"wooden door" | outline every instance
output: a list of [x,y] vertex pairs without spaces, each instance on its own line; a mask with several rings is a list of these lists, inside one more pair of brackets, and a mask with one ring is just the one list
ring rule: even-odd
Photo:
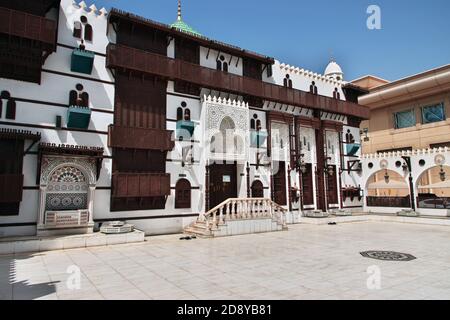
[[181,179],[176,183],[175,192],[175,208],[191,208],[191,185],[189,181],[185,179]]
[[[285,162],[278,162],[278,169],[273,178],[274,197],[273,201],[282,206],[287,205],[286,186],[286,181]],[[275,163],[275,168],[277,168],[277,166]]]
[[313,177],[312,164],[307,163],[309,164],[306,164],[306,172],[302,174],[301,179],[302,177],[303,197],[303,205],[314,205],[314,198]]
[[210,166],[210,207],[211,209],[218,205],[224,201],[230,198],[237,198],[237,168],[236,164],[214,164]]
[[251,194],[252,198],[264,198],[264,190],[263,183],[259,180],[255,180],[252,185],[251,188]]
[[339,203],[338,198],[338,194],[337,179],[336,174],[337,176],[336,170],[336,166],[329,166],[333,168],[333,175],[327,174],[327,198],[328,206],[331,204],[337,204]]

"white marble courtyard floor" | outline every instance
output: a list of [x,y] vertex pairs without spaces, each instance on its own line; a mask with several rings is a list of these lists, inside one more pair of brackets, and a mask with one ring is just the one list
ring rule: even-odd
[[[149,237],[145,243],[78,249],[11,256],[0,256],[0,299],[450,299],[450,227],[393,223],[363,222],[332,226],[302,225],[289,226],[290,231],[215,239],[179,240],[179,235]],[[374,260],[362,257],[359,252],[371,250],[389,250],[413,254],[418,259],[408,262],[394,262]],[[381,290],[371,290],[367,289],[367,268],[375,265],[381,269]],[[73,265],[79,266],[81,273],[80,289],[72,290],[67,287],[68,276],[67,269]]]

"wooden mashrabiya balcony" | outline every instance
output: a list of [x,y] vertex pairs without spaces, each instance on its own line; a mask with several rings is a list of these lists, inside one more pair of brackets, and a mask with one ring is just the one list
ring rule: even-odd
[[171,191],[170,188],[170,174],[162,173],[113,173],[113,197],[118,198],[138,198],[161,197],[169,196]]
[[23,184],[24,176],[21,174],[0,174],[0,203],[14,203],[22,201],[23,189]]
[[172,138],[173,131],[166,130],[128,127],[110,125],[108,129],[108,146],[112,147],[134,149],[169,151],[173,149],[175,144]]
[[368,119],[369,111],[368,107],[345,101],[339,100],[324,96],[316,95],[303,91],[272,84],[250,78],[219,71],[183,61],[121,45],[113,44],[109,44],[107,51],[107,55],[106,64],[108,68],[117,69],[125,69],[159,76],[171,80],[179,80],[189,82],[203,87],[222,91],[226,91],[242,95],[248,95],[275,102],[302,107],[313,108],[329,112],[348,115],[363,119]]
[[57,30],[56,22],[45,18],[27,13],[6,8],[0,6],[0,33],[41,42],[54,48],[56,45],[56,28]]

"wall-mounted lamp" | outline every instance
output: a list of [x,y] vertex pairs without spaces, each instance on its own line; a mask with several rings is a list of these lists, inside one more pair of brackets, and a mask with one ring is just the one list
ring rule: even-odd
[[306,164],[304,160],[304,154],[300,154],[298,164],[298,169],[303,173],[301,174],[305,174],[307,172],[307,168]]
[[365,135],[364,140],[366,142],[368,142],[370,140],[368,136],[369,129],[368,128],[364,128],[364,129],[360,131],[360,135],[364,135],[363,134]]
[[389,183],[390,179],[390,177],[387,170],[385,172],[384,178],[386,183]]
[[362,164],[363,163],[359,162],[357,168],[357,173],[360,174],[362,173]]
[[334,170],[333,166],[328,164],[328,163],[331,159],[331,157],[327,157],[325,160],[325,167],[323,168],[326,168],[325,173],[329,175],[329,176],[333,176],[334,174]]
[[446,179],[446,174],[444,170],[442,164],[440,167],[439,177],[440,175],[440,179],[443,183]]
[[404,172],[408,171],[408,165],[405,163],[403,163],[402,168]]

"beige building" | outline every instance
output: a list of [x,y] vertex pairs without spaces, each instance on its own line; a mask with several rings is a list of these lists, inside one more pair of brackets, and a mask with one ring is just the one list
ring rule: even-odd
[[[370,107],[370,120],[361,122],[362,140],[362,156],[372,160],[368,160],[371,166],[375,168],[381,163],[382,169],[375,172],[368,172],[365,193],[368,198],[366,206],[371,210],[375,207],[396,207],[409,206],[411,189],[415,189],[414,196],[417,208],[427,214],[450,214],[450,167],[445,162],[438,164],[433,160],[424,161],[425,154],[435,153],[444,158],[450,149],[429,150],[439,148],[450,147],[450,64],[435,69],[392,82],[371,75],[352,81],[352,84],[367,90],[367,94],[359,97],[359,104]],[[408,183],[408,171],[402,155],[406,155],[410,158],[419,159],[413,165],[413,172],[410,177],[416,181],[411,187]],[[406,153],[399,153],[395,151],[409,151]],[[439,213],[439,208],[445,211]]]
[[368,90],[369,93],[359,98],[359,103],[370,107],[371,112],[370,120],[361,122],[361,129],[365,132],[362,147],[363,154],[367,154],[388,151],[424,149],[445,146],[450,146],[450,65],[441,67],[402,79],[391,82],[372,76],[367,76],[356,80],[351,83]]

